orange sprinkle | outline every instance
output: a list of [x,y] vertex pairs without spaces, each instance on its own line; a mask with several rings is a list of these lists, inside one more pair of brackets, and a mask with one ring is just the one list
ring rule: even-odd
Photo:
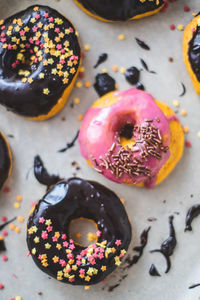
[[24,221],[24,218],[22,216],[18,216],[17,220],[21,223],[25,222]]
[[10,225],[9,223],[9,227],[11,230],[15,230],[16,226],[12,223]]
[[79,116],[77,117],[79,121],[82,121],[83,119],[83,115],[79,114],[81,115],[77,115]]
[[113,65],[112,69],[114,72],[118,72],[119,69],[117,65]]
[[17,195],[16,198],[17,201],[20,202],[22,201],[22,196],[21,195]]
[[17,233],[20,233],[21,231],[22,230],[18,227],[17,227],[13,230]]
[[91,82],[90,81],[86,81],[88,82],[85,82],[85,87],[88,88],[91,86]]

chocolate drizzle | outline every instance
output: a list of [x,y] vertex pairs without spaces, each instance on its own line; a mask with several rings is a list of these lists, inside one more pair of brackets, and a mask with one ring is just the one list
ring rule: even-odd
[[59,176],[55,175],[50,175],[44,166],[43,162],[38,154],[34,159],[34,174],[36,178],[40,183],[49,187],[50,186],[55,184],[59,181],[62,179]]
[[159,276],[160,277],[161,276],[156,268],[154,264],[152,264],[149,270],[149,274],[152,276]]
[[0,131],[0,187],[1,189],[4,183],[8,177],[10,168],[11,168],[11,158],[9,154],[9,151],[8,146],[3,135],[2,135]]
[[184,84],[184,83],[181,82],[182,87],[183,91],[182,92],[179,96],[180,97],[184,96],[186,92],[186,88]]
[[138,38],[135,38],[135,39],[137,43],[141,48],[146,50],[150,50],[150,47],[143,41]]
[[108,74],[106,73],[96,74],[96,81],[94,85],[94,87],[99,96],[102,96],[112,91],[116,90],[116,84],[115,80]]
[[200,26],[197,26],[196,30],[193,34],[193,36],[190,42],[189,41],[188,55],[189,61],[192,69],[198,80],[199,82],[200,80]]
[[188,289],[192,289],[197,287],[200,286],[200,283],[196,284],[194,284],[188,287]]
[[146,13],[151,12],[163,6],[165,2],[165,1],[162,0],[158,1],[149,1],[129,0],[123,1],[125,0],[104,0],[103,2],[98,0],[77,0],[77,2],[83,6],[88,11],[96,16],[99,16],[107,20],[116,21],[124,21],[132,18],[136,16],[145,14]]
[[164,256],[166,260],[167,264],[167,268],[165,272],[166,273],[168,273],[171,267],[171,264],[170,257],[173,253],[177,243],[176,238],[175,230],[173,225],[173,221],[174,217],[170,215],[169,220],[170,236],[161,244],[161,248],[159,249],[154,250],[150,251],[151,253],[158,252],[162,253]]
[[101,64],[107,60],[108,56],[108,54],[107,53],[103,53],[101,54],[100,54],[96,64],[95,63],[94,68],[96,68]]
[[80,130],[78,130],[75,136],[72,140],[72,141],[66,144],[66,147],[59,150],[57,151],[61,153],[66,151],[74,146],[77,139],[78,139],[79,131]]
[[[71,83],[77,72],[80,62],[80,48],[75,28],[73,27],[72,23],[55,10],[46,6],[32,6],[6,19],[1,27],[0,32],[0,103],[8,108],[7,109],[24,116],[29,117],[35,117],[48,114],[52,108],[56,105],[66,89]],[[7,33],[9,25],[12,29],[9,35]],[[17,41],[19,38],[19,43],[13,42],[13,38]],[[56,52],[52,49],[54,44]],[[24,49],[19,48],[23,44]],[[26,38],[24,43],[23,37]],[[18,23],[15,25],[16,19]]]
[[137,68],[133,66],[133,67],[128,68],[125,73],[125,77],[128,82],[133,85],[137,84],[140,78],[140,72]]
[[192,231],[192,226],[191,226],[193,219],[200,215],[200,204],[196,204],[192,206],[188,211],[186,217],[185,226],[186,224],[185,231]]
[[0,224],[0,231],[4,229],[5,227],[11,223],[16,220],[16,217],[12,218],[11,220],[7,221],[2,224]]

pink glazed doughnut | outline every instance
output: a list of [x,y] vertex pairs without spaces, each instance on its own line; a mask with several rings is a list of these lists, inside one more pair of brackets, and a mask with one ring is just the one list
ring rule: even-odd
[[82,155],[95,170],[114,182],[135,185],[144,185],[149,188],[161,182],[172,170],[182,155],[184,144],[184,137],[182,128],[179,121],[176,117],[171,109],[163,102],[157,101],[148,93],[133,88],[125,91],[112,92],[104,96],[95,102],[93,106],[88,110],[83,120],[79,136],[79,142]]

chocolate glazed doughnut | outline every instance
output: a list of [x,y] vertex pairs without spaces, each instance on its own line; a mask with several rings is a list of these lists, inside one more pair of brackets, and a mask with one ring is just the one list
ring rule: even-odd
[[10,110],[18,114],[33,120],[43,120],[51,117],[58,113],[63,107],[72,89],[79,70],[81,59],[81,52],[77,33],[72,23],[54,9],[46,6],[32,6],[4,20],[0,20],[0,103],[5,106]]
[[[101,281],[117,267],[121,264],[121,260],[125,254],[131,241],[131,227],[124,207],[119,198],[112,191],[101,185],[92,181],[87,181],[77,178],[72,178],[68,180],[63,180],[54,185],[39,202],[30,216],[28,221],[27,244],[34,261],[39,268],[49,275],[63,282],[75,285],[90,285],[95,284]],[[98,238],[97,242],[85,248],[82,246],[73,242],[69,235],[69,225],[71,221],[78,218],[85,218],[93,220],[96,224],[98,228],[97,234]]]
[[6,180],[9,176],[11,172],[12,166],[12,158],[10,148],[6,139],[3,133],[1,131],[0,134],[0,187],[1,189]]
[[74,0],[77,5],[83,10],[90,15],[100,20],[105,21],[124,21],[128,20],[141,18],[147,16],[157,13],[163,6],[165,2],[164,0],[108,0]]

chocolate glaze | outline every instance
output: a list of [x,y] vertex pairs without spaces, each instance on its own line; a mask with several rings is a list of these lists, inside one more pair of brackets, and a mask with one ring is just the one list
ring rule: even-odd
[[36,178],[40,183],[49,187],[50,186],[55,184],[59,181],[62,179],[59,176],[51,174],[51,176],[48,172],[44,166],[43,162],[38,154],[34,159],[34,174]]
[[196,76],[199,82],[200,80],[200,26],[197,26],[197,28],[195,32],[194,31],[193,36],[190,42],[189,41],[188,55],[189,61],[192,69]]
[[161,276],[157,270],[154,264],[152,264],[149,270],[149,274],[152,276]]
[[101,54],[100,54],[96,64],[95,63],[94,68],[96,68],[101,64],[107,60],[108,56],[108,54],[107,53],[103,53]]
[[57,151],[61,153],[66,151],[74,146],[77,139],[78,139],[79,131],[80,130],[78,130],[75,136],[72,140],[72,141],[66,144],[66,147],[59,150]]
[[200,215],[200,204],[196,204],[194,205],[190,208],[189,209],[187,213],[186,217],[185,226],[186,224],[185,231],[192,231],[192,226],[191,226],[193,219]]
[[135,39],[137,43],[141,48],[146,50],[150,50],[150,47],[143,41],[138,38],[135,38]]
[[4,229],[5,227],[11,223],[16,220],[16,217],[12,218],[11,220],[7,221],[2,224],[0,224],[0,231]]
[[3,136],[0,131],[0,187],[1,189],[4,183],[8,177],[9,172],[11,165],[11,159],[9,155],[9,152],[7,144]]
[[[48,32],[48,37],[53,40],[54,40],[57,35],[54,28],[45,31],[44,26],[49,24],[49,18],[44,18],[44,13],[48,13],[50,17],[62,19],[63,23],[61,24],[55,24],[55,27],[59,28],[61,32],[65,33],[65,29],[72,28],[74,33],[64,34],[64,41],[68,41],[70,49],[73,51],[73,55],[78,56],[78,62],[74,67],[76,72],[74,74],[70,73],[70,67],[66,64],[63,65],[62,72],[69,71],[68,84],[64,84],[61,77],[52,74],[52,68],[56,68],[56,66],[59,62],[59,59],[54,56],[52,56],[48,53],[44,53],[44,49],[42,49],[43,57],[42,61],[27,65],[26,69],[30,71],[30,75],[33,80],[31,84],[27,82],[25,84],[20,80],[23,78],[18,75],[18,71],[22,68],[21,63],[13,70],[12,65],[16,58],[18,50],[10,50],[3,48],[3,43],[1,38],[0,41],[0,103],[8,108],[7,109],[24,116],[29,117],[36,117],[40,115],[46,114],[57,104],[58,100],[62,95],[64,91],[72,81],[77,71],[80,61],[80,48],[75,29],[69,20],[68,20],[55,10],[46,6],[39,6],[39,11],[33,11],[34,5],[6,19],[4,23],[6,29],[0,30],[0,34],[7,32],[8,28],[12,23],[14,19],[21,19],[23,23],[21,30],[28,26],[32,29],[26,34],[27,38],[26,42],[33,37],[34,32],[32,30],[33,26],[37,26],[40,21],[44,25],[40,30],[41,33]],[[10,36],[6,35],[6,43],[12,45],[12,37],[20,38],[20,32],[12,32]],[[46,66],[43,65],[43,61],[50,58],[54,58],[54,63]],[[31,57],[30,50],[25,48],[25,58],[29,61]],[[32,24],[30,21],[36,14],[40,14],[42,16]],[[50,92],[48,95],[43,93],[43,88],[48,88]],[[42,71],[45,75],[44,79],[40,79],[39,75]],[[40,41],[44,43],[44,38],[41,36]],[[33,48],[36,46],[34,43],[29,46]],[[69,57],[65,60],[68,61]]]
[[137,68],[133,66],[133,67],[128,68],[125,73],[125,77],[128,82],[133,85],[137,84],[140,78],[140,72]]
[[110,92],[115,90],[116,88],[116,84],[115,80],[108,74],[106,73],[100,73],[96,75],[96,81],[94,85],[94,87],[99,96],[102,96]]
[[150,251],[151,253],[158,252],[162,253],[164,256],[166,260],[167,264],[167,268],[165,272],[166,273],[168,273],[171,267],[171,264],[170,257],[173,253],[177,243],[176,238],[175,230],[173,225],[173,221],[174,217],[170,215],[169,220],[170,234],[169,238],[168,238],[161,244],[161,248],[159,249],[154,250]]
[[106,0],[102,1],[96,0],[77,0],[77,2],[81,4],[85,9],[89,11],[93,14],[101,17],[107,20],[116,21],[124,21],[139,15],[156,10],[164,4],[164,1],[162,0],[159,1],[159,4],[156,4],[156,1],[147,1],[143,2],[138,0]]
[[[72,179],[62,181],[53,186],[39,202],[36,206],[34,211],[30,216],[28,222],[28,229],[33,226],[38,227],[36,234],[39,237],[44,229],[45,225],[40,223],[39,220],[42,216],[46,220],[51,218],[53,230],[63,234],[69,235],[69,225],[72,220],[82,217],[94,220],[96,223],[101,234],[97,242],[107,241],[107,247],[116,247],[115,240],[121,240],[121,245],[116,248],[116,252],[109,255],[109,259],[96,259],[96,264],[90,266],[97,268],[99,271],[96,275],[92,276],[89,285],[98,283],[116,268],[114,257],[120,254],[122,249],[127,250],[130,243],[132,234],[129,220],[123,205],[115,193],[98,183],[91,181],[87,181],[77,178],[70,178]],[[56,243],[52,243],[53,232],[49,232],[48,239],[42,240],[37,244],[34,243],[34,235],[28,233],[27,234],[27,243],[30,251],[36,247],[36,255],[32,255],[34,261],[38,267],[52,277],[56,278],[57,272],[62,269],[60,265],[53,263],[52,258],[56,255],[63,259],[66,259],[66,253],[64,247],[59,251],[56,247]],[[75,281],[71,284],[78,285],[84,285],[88,283],[85,280],[79,277],[79,266],[76,271],[72,271],[75,276]],[[48,267],[43,267],[37,255],[47,253],[48,263]],[[75,248],[73,251],[74,257],[84,249],[81,245],[75,244]],[[82,264],[81,268],[87,270],[90,264],[86,259],[86,265]],[[45,249],[45,243],[51,243],[51,248],[48,250]],[[106,271],[100,272],[102,265],[106,265]],[[69,283],[67,278],[64,277],[62,282]],[[67,241],[69,241],[67,236]]]

